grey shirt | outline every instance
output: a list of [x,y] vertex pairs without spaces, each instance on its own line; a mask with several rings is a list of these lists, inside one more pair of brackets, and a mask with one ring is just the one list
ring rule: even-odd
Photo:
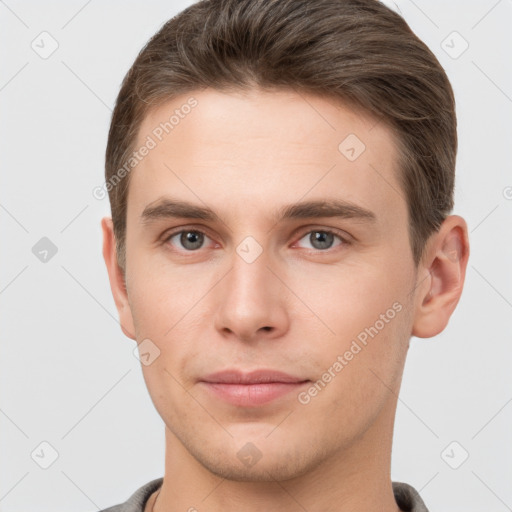
[[[164,478],[158,478],[144,485],[134,492],[127,501],[121,504],[105,509],[99,512],[143,512],[147,501],[152,493],[160,487]],[[404,512],[429,512],[418,492],[413,487],[406,483],[400,482],[392,482],[393,490],[396,502],[400,509]]]

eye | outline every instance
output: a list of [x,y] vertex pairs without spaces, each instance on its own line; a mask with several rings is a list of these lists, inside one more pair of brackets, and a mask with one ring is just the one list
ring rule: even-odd
[[[193,252],[203,248],[206,239],[214,242],[203,231],[196,229],[180,229],[182,230],[173,232],[165,236],[163,240],[163,244],[169,244],[174,248],[186,252]],[[311,245],[305,249],[312,249],[318,251],[325,252],[330,249],[342,245],[348,245],[349,241],[335,231],[327,229],[315,229],[307,232],[301,237],[297,243],[304,240]],[[334,245],[335,239],[338,239],[338,243]],[[178,243],[181,247],[177,246]]]
[[316,229],[308,232],[299,241],[304,239],[312,245],[305,248],[324,251],[333,247],[333,242],[336,237],[340,242],[334,247],[341,245],[350,243],[341,236],[335,232],[331,230],[320,229]]
[[204,232],[194,229],[187,229],[169,234],[163,241],[165,243],[169,243],[172,245],[176,245],[171,241],[176,238],[181,246],[181,248],[188,252],[194,251],[200,249],[203,244],[205,239],[210,239]]

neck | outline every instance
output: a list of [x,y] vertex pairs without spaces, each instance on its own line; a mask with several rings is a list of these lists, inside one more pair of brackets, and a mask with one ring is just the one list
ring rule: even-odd
[[264,510],[323,512],[361,512],[371,510],[379,510],[383,512],[400,512],[393,495],[390,473],[392,436],[397,397],[390,393],[389,400],[374,423],[349,447],[334,453],[312,471],[285,481],[254,482],[229,480],[216,476],[198,462],[186,449],[175,435],[166,427],[166,449],[165,474],[158,498],[154,504],[154,512],[196,511],[205,510],[212,512],[232,512],[242,510],[246,512],[260,512]]

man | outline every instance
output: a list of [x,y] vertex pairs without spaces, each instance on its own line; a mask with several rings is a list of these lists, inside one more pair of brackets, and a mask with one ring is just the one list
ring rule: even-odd
[[106,509],[111,512],[238,511],[427,511],[423,500],[411,485],[390,480],[393,425],[401,379],[411,336],[429,338],[445,328],[462,292],[469,251],[466,221],[452,212],[457,137],[454,98],[449,82],[436,57],[413,33],[401,17],[375,0],[213,0],[196,3],[165,24],[143,49],[124,80],[114,110],[106,154],[106,183],[113,215],[102,220],[105,261],[123,332],[138,343],[144,377],[154,404],[166,426],[165,475],[142,486],[125,503]]

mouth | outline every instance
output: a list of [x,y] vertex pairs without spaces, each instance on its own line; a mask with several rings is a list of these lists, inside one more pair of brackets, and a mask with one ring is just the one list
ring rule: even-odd
[[262,369],[250,372],[243,372],[239,370],[227,370],[209,375],[199,380],[201,385],[205,387],[207,391],[216,398],[240,407],[256,407],[268,403],[298,390],[310,382],[310,380],[294,376],[278,371]]

